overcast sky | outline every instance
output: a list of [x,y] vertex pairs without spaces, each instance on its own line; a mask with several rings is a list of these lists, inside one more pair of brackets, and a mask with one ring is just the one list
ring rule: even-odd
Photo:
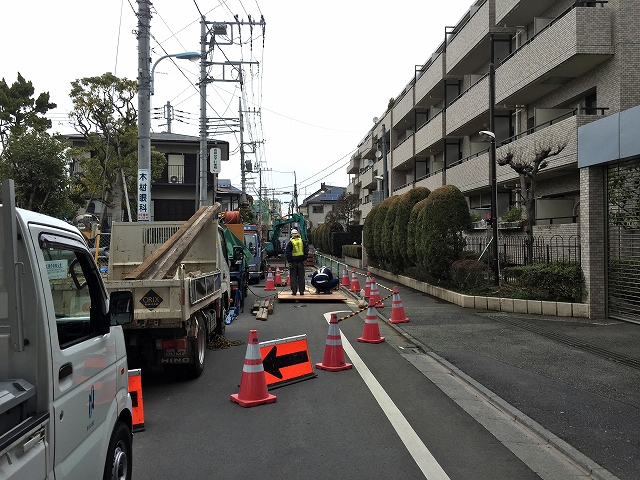
[[[242,20],[265,18],[265,37],[257,24],[251,33],[247,25],[240,29],[244,46],[215,48],[213,61],[258,61],[260,66],[245,64],[246,109],[259,111],[261,115],[248,115],[244,141],[263,141],[256,155],[246,157],[262,162],[263,184],[280,192],[291,190],[296,177],[300,194],[299,201],[320,188],[320,182],[342,186],[348,185],[347,164],[352,152],[373,125],[372,118],[382,116],[391,97],[396,97],[413,77],[415,66],[423,63],[444,39],[445,26],[454,26],[471,5],[472,0],[341,0],[310,1],[306,0],[153,0],[151,26],[152,63],[163,55],[200,50],[200,12],[210,21],[232,21],[235,14]],[[66,114],[73,108],[68,96],[71,81],[110,72],[133,80],[137,78],[136,0],[23,0],[2,2],[2,27],[0,31],[0,76],[12,85],[19,72],[34,84],[35,96],[47,90],[58,107],[48,116],[54,121],[53,132],[74,133]],[[172,132],[198,136],[199,100],[197,85],[199,73],[198,63],[165,59],[156,68],[152,109],[161,108],[169,101],[174,106],[176,118],[172,124]],[[238,83],[216,82],[207,85],[208,117],[238,117]],[[239,136],[210,133],[212,137],[230,141],[231,161],[222,163],[220,178],[230,178],[235,186],[240,187]],[[152,132],[165,132],[164,120],[152,120]],[[221,77],[221,68],[212,67],[211,76]],[[289,195],[281,195],[283,201],[291,200]]]

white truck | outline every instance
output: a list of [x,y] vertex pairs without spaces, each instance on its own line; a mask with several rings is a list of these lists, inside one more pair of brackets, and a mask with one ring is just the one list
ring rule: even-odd
[[109,264],[106,285],[108,290],[131,290],[134,298],[134,321],[124,328],[129,363],[133,366],[161,365],[168,370],[186,370],[195,378],[203,372],[208,339],[224,332],[230,297],[230,279],[225,239],[217,215],[220,209],[220,203],[199,209],[186,223],[177,221],[155,222],[112,222]]
[[130,479],[132,470],[132,406],[128,388],[128,367],[122,326],[132,321],[132,294],[127,291],[115,291],[109,296],[83,237],[77,228],[62,221],[15,207],[15,188],[12,180],[2,182],[2,203],[0,210],[0,478],[4,480],[65,479]]

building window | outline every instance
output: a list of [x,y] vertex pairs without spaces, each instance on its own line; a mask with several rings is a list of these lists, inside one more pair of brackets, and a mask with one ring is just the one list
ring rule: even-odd
[[184,183],[184,158],[182,154],[169,154],[167,160],[167,168],[168,178],[170,183]]
[[324,213],[324,205],[313,205],[312,208],[312,212],[321,214]]

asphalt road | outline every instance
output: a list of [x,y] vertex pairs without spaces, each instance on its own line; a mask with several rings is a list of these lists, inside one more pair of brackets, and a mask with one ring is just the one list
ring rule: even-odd
[[278,397],[274,404],[244,408],[230,401],[230,395],[237,393],[250,329],[257,329],[260,342],[306,333],[312,365],[322,361],[328,332],[327,313],[333,311],[349,312],[357,307],[352,303],[276,303],[274,312],[263,322],[256,320],[249,310],[256,296],[268,296],[261,286],[252,286],[244,312],[226,330],[225,337],[246,343],[231,348],[207,351],[205,372],[197,379],[168,378],[157,368],[143,370],[143,387],[145,430],[134,435],[134,476],[136,480],[174,478],[318,478],[432,478],[475,479],[584,478],[582,472],[558,457],[556,453],[478,396],[395,331],[381,322],[380,328],[387,341],[378,345],[357,342],[363,332],[364,312],[339,323],[347,360],[355,365],[353,369],[339,372],[316,371],[317,377],[270,391]]

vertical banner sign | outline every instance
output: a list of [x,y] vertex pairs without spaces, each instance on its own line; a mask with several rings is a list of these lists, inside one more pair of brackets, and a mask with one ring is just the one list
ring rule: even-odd
[[150,221],[150,192],[151,188],[150,175],[150,171],[146,169],[139,169],[138,172],[137,187],[138,221],[141,222],[146,222]]
[[220,174],[221,149],[220,148],[210,148],[210,173]]

